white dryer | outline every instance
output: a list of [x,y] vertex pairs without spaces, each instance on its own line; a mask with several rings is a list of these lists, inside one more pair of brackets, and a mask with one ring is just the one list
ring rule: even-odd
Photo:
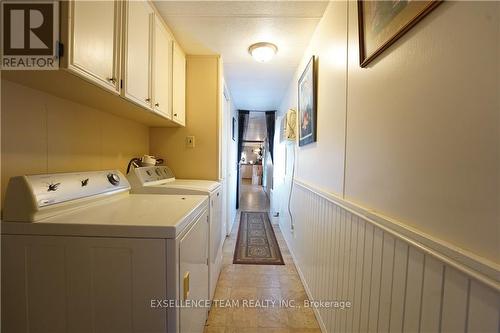
[[223,196],[221,184],[215,181],[203,180],[176,179],[172,171],[166,166],[154,166],[150,167],[140,167],[131,169],[127,176],[132,188],[131,193],[154,194],[198,194],[207,195],[209,199],[210,232],[209,237],[209,260],[210,300],[214,295],[217,282],[222,266],[222,252],[223,242],[225,238],[225,227],[222,220],[222,200]]
[[[116,170],[105,171],[24,176],[11,178],[6,194],[1,232],[2,242],[2,331],[9,332],[33,331],[42,332],[202,332],[207,317],[208,281],[208,201],[205,195],[130,195],[128,180]],[[194,307],[181,307],[189,303],[202,304]]]

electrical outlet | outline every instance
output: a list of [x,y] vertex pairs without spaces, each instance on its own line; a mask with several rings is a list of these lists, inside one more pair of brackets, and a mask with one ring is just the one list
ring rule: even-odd
[[194,148],[195,146],[195,137],[193,136],[187,136],[186,139],[186,147],[189,148]]

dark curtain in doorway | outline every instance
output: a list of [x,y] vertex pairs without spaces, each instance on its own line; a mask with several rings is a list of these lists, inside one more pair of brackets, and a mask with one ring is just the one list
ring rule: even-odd
[[249,111],[241,111],[240,109],[239,113],[238,130],[238,149],[237,162],[239,163],[241,156],[243,147],[244,137],[248,124],[249,115]]
[[271,160],[274,164],[273,155],[274,142],[275,128],[275,111],[266,111],[265,113],[266,117],[267,137],[268,141],[268,145],[271,158]]
[[238,166],[237,167],[237,186],[236,207],[238,210],[239,206],[239,197],[240,177],[240,169],[239,164],[241,157],[243,147],[244,135],[246,131],[248,124],[249,115],[249,111],[239,110],[238,114],[238,129],[237,162]]

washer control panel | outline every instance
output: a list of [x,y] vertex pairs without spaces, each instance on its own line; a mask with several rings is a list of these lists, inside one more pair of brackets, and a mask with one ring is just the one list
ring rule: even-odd
[[37,204],[41,207],[92,196],[114,191],[130,189],[127,179],[117,170],[108,170],[104,171],[81,172],[71,173],[62,173],[25,176]]

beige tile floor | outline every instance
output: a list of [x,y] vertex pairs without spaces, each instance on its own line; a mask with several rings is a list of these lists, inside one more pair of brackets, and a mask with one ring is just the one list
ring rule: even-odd
[[267,211],[269,208],[269,201],[267,196],[261,186],[251,184],[251,180],[247,179],[242,179],[241,185],[240,204],[240,210],[245,211]]
[[[234,250],[239,223],[239,213],[230,236],[225,241],[223,249],[223,268],[219,278],[215,294],[215,300],[234,300],[239,302],[240,307],[211,307],[205,330],[209,333],[214,332],[262,332],[287,333],[310,332],[321,332],[313,312],[310,308],[299,307],[307,297],[286,244],[278,226],[273,227],[286,265],[238,265],[232,264]],[[259,186],[247,185],[242,186],[242,203],[241,208],[247,210],[266,210],[268,204],[262,209],[263,199],[266,195]],[[270,306],[266,308],[255,308],[243,306],[243,300],[277,300],[276,306]],[[296,307],[279,306],[280,300],[293,300]],[[244,196],[250,192],[256,198],[252,201]],[[251,204],[258,201],[259,205]]]

